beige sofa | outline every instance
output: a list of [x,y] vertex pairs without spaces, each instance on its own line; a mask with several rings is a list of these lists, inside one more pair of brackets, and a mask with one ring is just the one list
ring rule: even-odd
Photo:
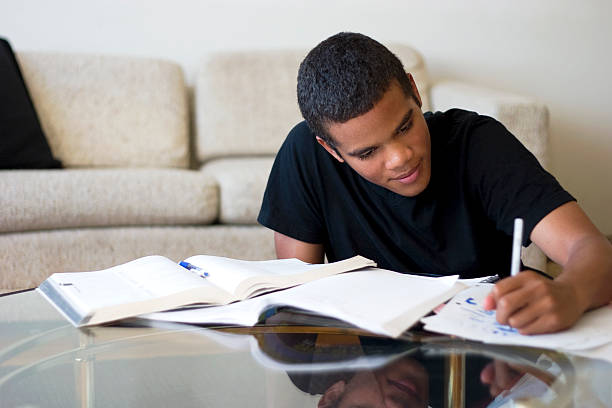
[[[177,261],[193,254],[214,254],[245,259],[268,259],[274,257],[272,232],[256,224],[255,220],[275,153],[291,127],[301,119],[295,97],[296,72],[305,51],[251,51],[243,53],[221,53],[208,56],[202,63],[192,91],[186,86],[181,67],[169,61],[127,57],[21,52],[16,54],[53,154],[63,162],[65,170],[0,170],[0,292],[36,286],[52,272],[97,270],[150,254],[161,254]],[[546,108],[527,97],[506,94],[456,82],[430,83],[421,55],[407,46],[391,46],[417,80],[427,109],[443,110],[452,107],[463,107],[499,118],[546,164],[548,117]],[[545,268],[544,257],[537,253],[529,256],[534,267]]]

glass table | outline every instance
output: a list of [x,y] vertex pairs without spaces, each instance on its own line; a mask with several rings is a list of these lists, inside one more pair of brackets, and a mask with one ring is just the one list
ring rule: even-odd
[[318,321],[315,326],[291,311],[281,311],[254,327],[204,327],[132,320],[120,325],[75,329],[34,290],[0,297],[0,407],[335,407],[612,407],[612,364],[534,348],[494,346],[412,330],[397,340],[375,336],[340,323]]

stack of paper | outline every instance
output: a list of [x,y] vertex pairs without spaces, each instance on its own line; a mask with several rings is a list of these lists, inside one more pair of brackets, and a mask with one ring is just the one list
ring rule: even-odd
[[[477,284],[454,296],[438,314],[420,319],[425,325],[425,330],[462,337],[468,339],[503,345],[518,345],[560,350],[578,354],[589,355],[589,350],[594,350],[608,344],[612,343],[612,306],[606,306],[586,313],[574,326],[567,330],[553,334],[533,335],[521,335],[516,329],[499,324],[496,320],[495,311],[486,311],[482,306],[484,299],[492,289],[493,284]],[[603,355],[598,357],[610,359],[612,357]]]
[[156,320],[196,324],[232,324],[249,326],[256,324],[262,311],[278,306],[291,306],[339,319],[368,331],[393,337],[398,337],[432,309],[450,298],[466,286],[457,282],[457,276],[431,278],[404,274],[376,268],[367,268],[363,270],[327,277],[285,290],[275,292],[228,305],[149,314],[140,317]]

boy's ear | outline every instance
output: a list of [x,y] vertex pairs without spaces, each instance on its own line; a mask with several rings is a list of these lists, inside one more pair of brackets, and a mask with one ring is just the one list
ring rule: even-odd
[[326,151],[330,154],[337,160],[342,163],[344,162],[344,159],[339,155],[335,149],[330,146],[327,142],[318,136],[315,136],[318,143],[325,148]]
[[346,382],[341,380],[335,383],[329,388],[325,392],[321,398],[318,403],[317,408],[325,408],[332,407],[339,399],[342,395],[346,386]]
[[422,100],[421,98],[415,82],[412,75],[409,73],[407,73],[410,82],[413,94],[413,96],[419,107],[420,109],[422,106]]

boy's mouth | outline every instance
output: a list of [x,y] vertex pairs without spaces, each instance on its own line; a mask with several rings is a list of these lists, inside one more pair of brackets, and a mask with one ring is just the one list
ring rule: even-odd
[[414,168],[407,172],[402,174],[399,176],[392,179],[393,181],[397,181],[403,184],[410,184],[416,181],[420,173],[421,166],[422,162],[420,160],[419,162]]

